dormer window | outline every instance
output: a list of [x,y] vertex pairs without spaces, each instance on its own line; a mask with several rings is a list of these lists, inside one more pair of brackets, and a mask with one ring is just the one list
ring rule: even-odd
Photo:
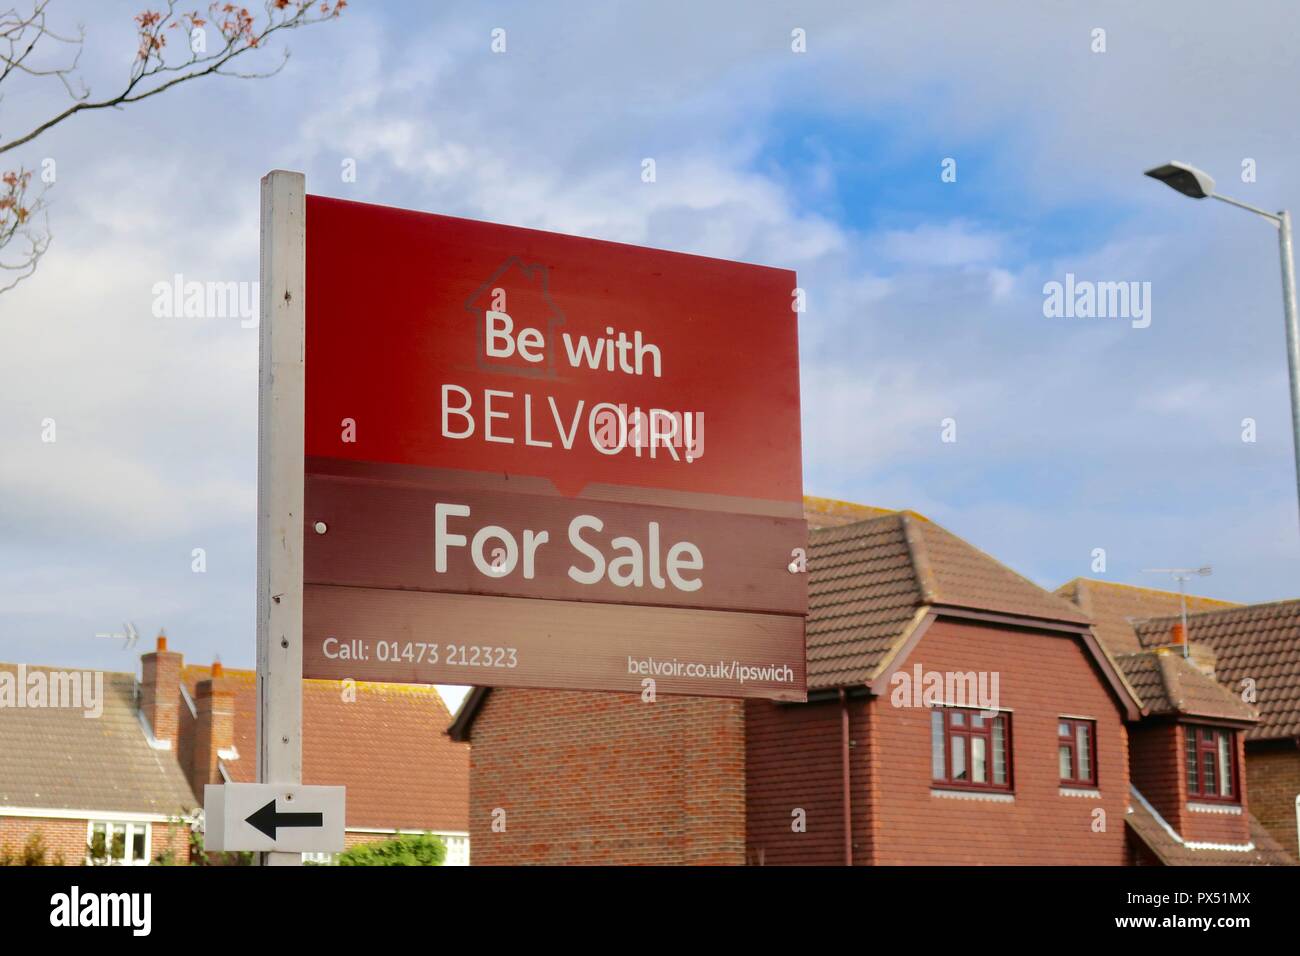
[[1185,728],[1185,754],[1187,790],[1190,799],[1237,802],[1236,736],[1234,731],[1211,727],[1190,725]]

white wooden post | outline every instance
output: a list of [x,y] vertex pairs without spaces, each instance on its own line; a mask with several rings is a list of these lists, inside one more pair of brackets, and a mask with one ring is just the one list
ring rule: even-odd
[[[302,668],[305,375],[305,175],[276,169],[261,180],[261,225],[257,563],[257,781],[293,786],[302,784]],[[300,853],[270,852],[263,854],[263,865],[301,865]]]

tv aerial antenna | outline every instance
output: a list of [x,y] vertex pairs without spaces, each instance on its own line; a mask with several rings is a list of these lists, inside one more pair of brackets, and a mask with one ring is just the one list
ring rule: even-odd
[[94,635],[99,638],[114,638],[123,640],[123,650],[133,648],[138,641],[139,635],[135,625],[131,622],[124,622],[122,626],[125,633],[111,632],[98,632]]
[[1159,568],[1143,569],[1143,573],[1164,574],[1169,574],[1178,582],[1181,608],[1181,618],[1183,638],[1183,656],[1188,658],[1190,651],[1190,641],[1187,623],[1186,582],[1197,576],[1203,577],[1211,575],[1213,571],[1212,566],[1206,565],[1198,568]]

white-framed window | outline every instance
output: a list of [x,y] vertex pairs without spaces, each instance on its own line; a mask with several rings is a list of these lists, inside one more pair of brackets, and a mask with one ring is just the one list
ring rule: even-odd
[[319,865],[336,865],[339,855],[338,853],[326,852],[309,851],[307,852],[302,852],[301,856],[303,863],[309,863]]
[[148,865],[150,861],[151,837],[150,824],[142,822],[125,822],[93,820],[88,822],[87,853],[87,863],[102,865]]
[[445,866],[469,866],[469,836],[463,835],[439,834],[447,847],[447,855],[444,862]]

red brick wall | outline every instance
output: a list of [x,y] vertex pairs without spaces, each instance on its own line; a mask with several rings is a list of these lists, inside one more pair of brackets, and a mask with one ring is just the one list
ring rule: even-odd
[[183,706],[180,695],[180,676],[184,655],[161,649],[142,655],[141,708],[157,740],[170,740],[175,751],[179,730],[179,708]]
[[[746,830],[749,863],[765,865],[843,865],[846,861],[843,820],[842,707],[838,700],[798,705],[775,704],[769,701],[753,700],[746,702]],[[853,862],[864,863],[869,855],[867,729],[866,700],[849,699],[850,735],[851,800],[855,805]],[[802,830],[795,829],[796,811],[802,811]]]
[[175,864],[188,865],[190,858],[189,846],[190,830],[188,824],[172,824],[152,823],[150,827],[150,858],[155,859],[169,849],[173,852]]
[[[196,715],[191,713],[189,706],[182,699],[179,708],[179,729],[177,745],[175,752],[177,761],[186,777],[187,781],[191,780],[191,769],[194,765],[194,760],[197,719]],[[196,791],[201,803],[203,792],[201,788]]]
[[[88,841],[88,820],[18,817],[0,817],[0,849],[20,854],[30,835],[38,830],[43,834],[47,850],[46,861],[47,865],[56,865],[61,854],[64,865],[85,865]],[[189,863],[188,826],[154,823],[150,825],[150,856],[155,858],[169,848],[174,850],[178,863]]]
[[235,689],[229,678],[217,677],[199,681],[196,688],[196,714],[191,754],[191,763],[187,769],[191,786],[196,794],[202,796],[205,784],[222,782],[218,766],[219,750],[231,748],[234,738],[234,715]]
[[[892,706],[888,693],[871,701],[870,740],[875,815],[870,862],[878,864],[1123,864],[1127,858],[1124,820],[1128,797],[1127,736],[1118,704],[1077,638],[991,627],[939,619],[902,664],[908,668],[919,662],[925,671],[999,671],[1000,707],[1012,709],[1011,739],[1014,804],[934,797],[931,786],[930,709]],[[1061,715],[1094,717],[1100,798],[1060,796],[1056,722]],[[1105,810],[1105,832],[1093,832],[1093,810]]]
[[[1236,734],[1237,750],[1238,780],[1241,814],[1212,813],[1188,808],[1183,817],[1185,829],[1178,830],[1186,840],[1242,844],[1249,841],[1249,819],[1247,815],[1251,811],[1249,788],[1245,770],[1244,731]],[[1185,744],[1186,727],[1180,726],[1180,743]],[[1203,806],[1214,806],[1212,802],[1191,799],[1191,803],[1199,803]]]
[[[496,689],[487,696],[473,725],[471,741],[470,828],[474,865],[595,863],[600,864],[742,864],[744,860],[745,757],[744,712],[741,701],[661,696],[652,705],[631,694]],[[494,809],[505,812],[505,832],[493,831]]]
[[1184,737],[1178,725],[1171,720],[1147,718],[1130,730],[1130,774],[1133,784],[1161,816],[1181,835],[1183,831],[1187,795],[1183,756]]
[[1246,750],[1246,772],[1251,811],[1272,836],[1294,857],[1300,860],[1300,842],[1297,837],[1297,824],[1295,800],[1300,791],[1300,751],[1292,739],[1278,744],[1271,742],[1251,743]]
[[22,849],[33,832],[38,830],[42,833],[47,851],[46,864],[54,865],[62,855],[62,863],[69,865],[82,865],[86,858],[88,825],[86,820],[15,817],[0,817],[0,849],[21,855]]

